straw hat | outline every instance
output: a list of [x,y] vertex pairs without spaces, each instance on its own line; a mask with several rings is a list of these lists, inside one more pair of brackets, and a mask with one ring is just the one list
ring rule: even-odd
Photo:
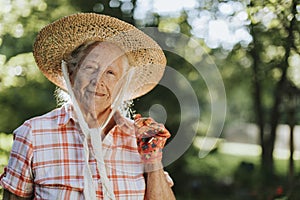
[[144,95],[154,88],[160,80],[164,72],[166,61],[165,55],[162,50],[156,42],[144,33],[133,26],[121,20],[109,16],[92,13],[79,13],[64,17],[44,27],[37,36],[33,49],[33,54],[38,66],[44,75],[53,83],[66,91],[66,87],[61,68],[61,61],[67,58],[75,48],[88,41],[108,41],[114,43],[124,51],[128,57],[129,63],[133,70],[133,75],[130,81],[130,87],[127,93],[125,99],[129,100]]

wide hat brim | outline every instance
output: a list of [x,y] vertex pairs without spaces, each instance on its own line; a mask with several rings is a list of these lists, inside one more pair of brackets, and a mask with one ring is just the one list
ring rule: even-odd
[[66,90],[66,85],[63,76],[61,66],[61,62],[67,58],[74,50],[82,44],[89,41],[105,41],[112,42],[124,51],[128,58],[133,74],[130,81],[128,90],[124,99],[128,100],[136,98],[147,93],[157,85],[163,75],[166,64],[166,58],[160,46],[150,37],[132,25],[113,17],[94,13],[79,13],[64,17],[44,27],[39,33],[36,38],[33,49],[33,55],[38,66],[44,75],[53,83],[64,90]]

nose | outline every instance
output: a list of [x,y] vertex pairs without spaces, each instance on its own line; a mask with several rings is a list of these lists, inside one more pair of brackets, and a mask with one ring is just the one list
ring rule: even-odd
[[102,74],[103,74],[101,69],[99,67],[98,70],[94,72],[92,76],[91,77],[91,82],[94,86],[99,85],[103,86],[104,85],[102,79]]
[[92,78],[91,83],[94,87],[97,83],[97,82],[96,78]]
[[95,85],[98,89],[97,90],[101,89],[99,90],[104,90],[105,86],[105,81],[101,73],[97,76],[97,78],[95,82],[96,85]]
[[95,87],[101,87],[99,88],[104,87],[104,82],[101,78],[97,77],[96,77],[91,80],[91,84]]
[[99,84],[98,82],[99,87],[104,87],[104,82],[101,80],[99,80]]

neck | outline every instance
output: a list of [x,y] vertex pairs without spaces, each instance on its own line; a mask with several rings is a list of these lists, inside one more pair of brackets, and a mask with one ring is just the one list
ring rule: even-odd
[[105,135],[113,128],[116,123],[114,119],[114,117],[112,117],[109,119],[108,118],[112,111],[110,108],[98,113],[96,114],[98,115],[94,115],[90,113],[83,113],[84,115],[85,120],[90,128],[95,128],[103,126],[107,119],[109,120],[107,124],[106,125],[105,127],[101,127],[103,128],[103,132]]

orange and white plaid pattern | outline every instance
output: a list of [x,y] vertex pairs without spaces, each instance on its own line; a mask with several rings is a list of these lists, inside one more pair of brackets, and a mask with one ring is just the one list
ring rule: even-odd
[[[82,141],[84,136],[81,131],[75,117],[73,108],[69,103],[62,107],[54,110],[42,116],[31,119],[27,121],[14,132],[14,141],[8,165],[5,169],[4,173],[1,177],[0,182],[2,187],[19,196],[26,197],[34,195],[34,199],[84,199],[83,192],[83,183],[84,153]],[[134,131],[132,122],[124,118],[121,120],[117,120],[117,124],[106,136],[103,141],[103,150],[106,170],[109,178],[113,185],[115,195],[117,199],[144,199],[145,187],[145,180],[143,174],[143,164],[139,155]],[[89,162],[92,173],[98,199],[103,199],[101,182],[101,178],[98,172],[93,151],[89,140],[90,154]]]

